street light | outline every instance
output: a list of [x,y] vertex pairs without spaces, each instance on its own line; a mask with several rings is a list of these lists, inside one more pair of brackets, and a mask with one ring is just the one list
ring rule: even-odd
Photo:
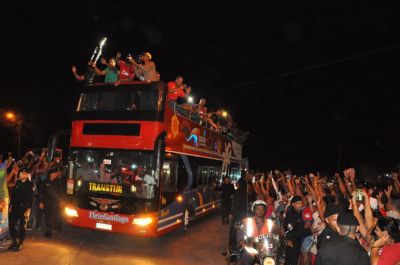
[[5,115],[5,118],[10,121],[14,123],[15,123],[17,131],[18,145],[18,160],[20,157],[21,141],[22,123],[23,123],[22,119],[18,119],[17,115],[15,113],[11,112],[7,112]]

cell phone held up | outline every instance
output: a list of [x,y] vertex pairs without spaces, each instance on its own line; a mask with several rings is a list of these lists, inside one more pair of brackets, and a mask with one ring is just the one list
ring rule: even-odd
[[361,189],[357,189],[356,192],[356,201],[363,202],[364,200],[363,190]]

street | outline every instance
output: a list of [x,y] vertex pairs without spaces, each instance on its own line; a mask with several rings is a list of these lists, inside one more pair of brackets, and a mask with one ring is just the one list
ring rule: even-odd
[[159,238],[134,238],[126,235],[114,234],[65,226],[62,232],[55,232],[50,239],[45,238],[42,232],[31,230],[28,235],[22,251],[15,253],[4,249],[0,250],[2,264],[11,265],[21,264],[40,265],[44,264],[71,265],[110,264],[117,265],[122,264],[161,265],[172,265],[189,264],[193,265],[225,264],[225,257],[220,254],[224,251],[227,240],[228,225],[222,225],[218,213],[214,213],[191,223],[191,227],[186,234],[181,235],[176,231]]

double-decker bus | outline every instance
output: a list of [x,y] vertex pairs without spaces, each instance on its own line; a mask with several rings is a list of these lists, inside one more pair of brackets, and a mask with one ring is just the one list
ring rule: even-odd
[[111,84],[97,84],[84,87],[76,111],[72,125],[66,193],[68,198],[65,207],[66,221],[69,225],[86,228],[149,237],[158,236],[178,228],[185,232],[189,222],[218,208],[220,204],[220,196],[218,188],[224,176],[229,176],[234,180],[240,178],[241,146],[230,137],[211,130],[206,121],[201,124],[199,115],[167,99],[167,86],[162,82],[133,82],[115,86]]

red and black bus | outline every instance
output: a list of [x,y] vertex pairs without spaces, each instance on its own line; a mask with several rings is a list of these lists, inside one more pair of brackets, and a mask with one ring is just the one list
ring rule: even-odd
[[186,229],[190,221],[213,210],[217,209],[220,203],[218,188],[224,176],[229,176],[234,180],[240,178],[241,146],[230,137],[211,131],[207,123],[200,125],[200,117],[186,108],[166,99],[167,87],[164,82],[133,82],[115,86],[111,84],[97,84],[84,87],[76,111],[76,116],[72,123],[67,185],[66,223],[73,226],[148,237],[161,235],[177,228]]

